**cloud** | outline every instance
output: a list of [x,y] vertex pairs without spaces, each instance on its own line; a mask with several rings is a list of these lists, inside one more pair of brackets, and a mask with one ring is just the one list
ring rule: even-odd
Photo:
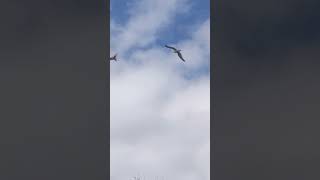
[[[184,5],[185,0],[143,0],[138,3],[130,4],[129,17],[128,21],[122,25],[112,20],[112,31],[115,35],[111,43],[112,47],[111,52],[126,52],[126,55],[120,55],[121,61],[111,63],[110,105],[111,115],[111,174],[112,180],[118,180],[129,179],[134,176],[140,174],[148,177],[163,176],[167,179],[187,180],[209,179],[210,126],[210,80],[208,70],[210,51],[210,32],[209,19],[205,20],[189,38],[179,41],[176,45],[183,50],[184,57],[189,60],[185,63],[181,61],[169,50],[162,47],[152,45],[158,38],[158,34],[163,28],[167,28],[174,20],[175,14],[184,12],[176,12],[179,7]],[[192,73],[192,77],[187,76]]]
[[118,26],[113,26],[116,24],[111,24],[111,30],[117,29],[117,31],[112,31],[111,44],[112,48],[117,51],[121,50],[123,54],[128,50],[133,47],[145,47],[151,43],[155,41],[157,33],[158,33],[173,22],[175,16],[188,10],[188,0],[152,0],[154,1],[146,0],[142,0],[129,6],[132,8],[128,10],[130,16],[127,23],[121,26],[121,28]]

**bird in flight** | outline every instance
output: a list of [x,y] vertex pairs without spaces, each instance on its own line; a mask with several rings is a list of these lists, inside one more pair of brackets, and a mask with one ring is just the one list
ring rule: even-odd
[[116,54],[108,59],[111,61],[113,60],[116,61],[117,61],[117,54]]
[[173,47],[166,45],[165,46],[165,47],[170,49],[174,50],[174,53],[177,53],[180,59],[185,62],[185,60],[182,56],[181,51],[183,50],[179,50]]

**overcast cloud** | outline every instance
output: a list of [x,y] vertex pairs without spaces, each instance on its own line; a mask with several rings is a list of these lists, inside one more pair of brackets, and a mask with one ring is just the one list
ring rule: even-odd
[[209,133],[210,121],[210,81],[209,72],[210,50],[210,28],[209,17],[201,23],[189,22],[188,26],[195,31],[187,32],[187,38],[177,39],[176,44],[169,44],[180,48],[186,60],[184,64],[177,56],[157,42],[160,40],[165,42],[165,37],[162,32],[175,26],[175,18],[189,12],[192,7],[191,1],[185,0],[141,0],[128,2],[126,12],[129,16],[125,22],[120,22],[111,17],[111,55],[119,53],[119,61],[111,62],[111,99],[110,103],[111,117],[111,180],[128,180],[134,176],[141,175],[153,180],[155,176],[163,176],[168,180],[209,180],[210,137]]

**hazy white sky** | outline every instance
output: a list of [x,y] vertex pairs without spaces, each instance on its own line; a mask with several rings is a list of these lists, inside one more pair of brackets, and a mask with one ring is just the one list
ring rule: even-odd
[[[125,17],[119,18],[111,15],[111,54],[118,53],[119,62],[111,61],[111,102],[111,180],[128,180],[139,174],[153,180],[155,176],[164,176],[166,180],[209,180],[210,137],[209,133],[210,121],[210,90],[209,83],[210,29],[209,16],[204,19],[177,24],[176,20],[194,11],[195,1],[187,0],[149,0],[123,1],[118,2],[126,2],[122,9]],[[177,46],[182,52],[187,62],[182,62],[177,56],[162,46],[168,41],[170,45]],[[177,37],[165,36],[171,29]],[[115,0],[111,0],[111,11],[115,10],[112,5]]]

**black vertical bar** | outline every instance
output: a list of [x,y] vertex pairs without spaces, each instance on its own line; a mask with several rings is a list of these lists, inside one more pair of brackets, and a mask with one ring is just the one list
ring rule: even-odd
[[232,179],[243,180],[267,180],[320,179],[319,167],[320,159],[320,148],[319,137],[320,115],[319,110],[320,98],[319,94],[320,64],[320,26],[319,22],[320,14],[320,2],[312,0],[299,0],[295,1],[277,0],[260,1],[250,0],[239,1],[235,0],[214,0],[214,25],[213,54],[214,58],[213,109],[213,159],[212,166],[214,170],[212,174],[214,180]]
[[105,180],[109,178],[109,170],[107,166],[109,159],[109,62],[104,61],[109,54],[109,18],[109,0],[88,1],[78,0],[63,0],[59,1],[43,0],[19,1],[3,0],[0,5],[1,9],[0,18],[1,22],[0,39],[0,87],[0,179],[13,180],[17,179],[32,180],[83,180]]
[[107,52],[105,60],[106,60],[107,78],[106,84],[107,88],[106,89],[106,93],[107,113],[107,123],[106,136],[107,134],[106,152],[107,156],[106,160],[107,174],[109,180],[110,178],[110,62],[111,61],[107,60],[110,56],[110,0],[104,0],[106,3],[106,38],[106,46]]

